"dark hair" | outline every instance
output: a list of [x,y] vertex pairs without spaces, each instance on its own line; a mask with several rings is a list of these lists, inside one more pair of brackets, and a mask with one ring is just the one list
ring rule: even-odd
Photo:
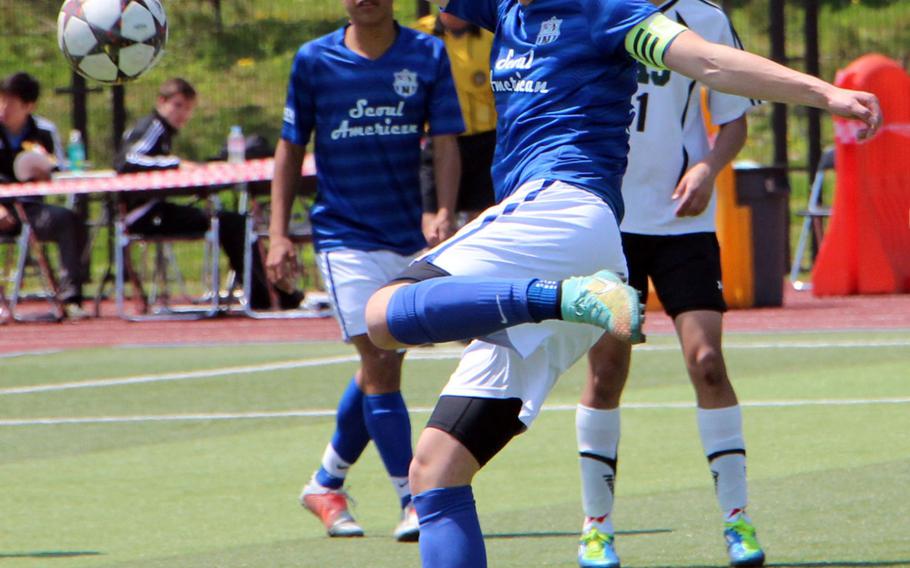
[[0,84],[0,93],[15,96],[25,103],[33,103],[37,101],[40,95],[40,84],[37,80],[27,73],[23,72],[18,72],[6,77]]
[[165,99],[169,99],[177,95],[183,95],[186,99],[196,99],[197,93],[193,86],[186,80],[178,77],[175,77],[167,80],[162,84],[158,92],[158,96]]

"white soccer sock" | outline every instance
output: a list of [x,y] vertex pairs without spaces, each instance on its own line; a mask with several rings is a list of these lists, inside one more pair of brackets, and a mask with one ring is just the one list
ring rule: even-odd
[[330,442],[326,448],[322,458],[321,464],[324,470],[332,476],[341,479],[345,479],[351,465],[339,456]]
[[620,409],[608,410],[593,409],[579,404],[576,411],[576,429],[582,484],[582,502],[584,512],[587,518],[586,527],[593,523],[604,532],[613,533],[612,518],[617,452],[620,435]]
[[407,476],[401,477],[390,477],[390,479],[399,499],[403,501],[407,497],[411,496],[411,492],[409,484],[409,480]]
[[747,493],[745,445],[743,431],[741,407],[737,405],[718,409],[708,409],[698,408],[697,415],[699,430],[703,446],[715,484],[716,496],[721,510],[727,519],[746,508],[748,498]]

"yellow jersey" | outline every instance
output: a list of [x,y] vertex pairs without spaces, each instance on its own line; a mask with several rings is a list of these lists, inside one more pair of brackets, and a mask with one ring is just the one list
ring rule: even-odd
[[419,31],[443,39],[449,59],[466,130],[462,135],[471,135],[495,130],[497,118],[494,98],[490,83],[490,67],[489,63],[494,35],[486,30],[468,31],[460,35],[456,35],[444,29],[441,24],[437,25],[437,15],[429,15],[418,20],[413,27]]

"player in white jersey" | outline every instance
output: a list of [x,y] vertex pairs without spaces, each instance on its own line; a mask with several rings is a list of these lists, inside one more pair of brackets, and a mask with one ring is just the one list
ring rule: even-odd
[[[450,0],[446,10],[495,32],[492,69],[499,121],[493,174],[498,203],[409,268],[400,278],[371,296],[366,312],[370,338],[383,349],[463,338],[478,338],[467,348],[419,440],[409,473],[420,523],[420,550],[424,568],[483,568],[488,564],[471,486],[474,474],[514,437],[529,426],[557,377],[596,343],[603,329],[628,341],[640,340],[637,294],[620,283],[617,274],[626,272],[617,223],[623,213],[618,184],[625,169],[632,94],[635,90],[636,60],[691,76],[712,88],[740,95],[816,106],[863,121],[869,135],[882,124],[875,95],[844,90],[756,56],[705,41],[642,0]],[[587,277],[572,277],[601,267],[611,268]]]
[[[726,371],[721,349],[722,315],[726,308],[722,293],[720,255],[715,232],[715,177],[743,147],[747,134],[746,113],[757,101],[709,90],[707,101],[711,119],[720,129],[712,149],[709,143],[702,111],[701,83],[680,74],[643,66],[639,68],[638,91],[633,101],[636,114],[631,127],[629,163],[622,185],[626,214],[620,226],[630,281],[646,301],[650,276],[666,312],[673,318],[698,402],[697,417],[703,447],[715,482],[716,495],[725,520],[724,533],[732,566],[758,566],[765,557],[745,510],[747,500],[745,458],[741,411]],[[613,547],[612,509],[620,433],[620,399],[629,369],[630,345],[605,335],[589,354],[589,377],[576,413],[576,424],[585,517],[578,554],[579,565],[584,568],[612,568],[620,565]],[[702,0],[653,1],[665,16],[684,25],[710,41],[736,48],[743,47],[722,8]]]

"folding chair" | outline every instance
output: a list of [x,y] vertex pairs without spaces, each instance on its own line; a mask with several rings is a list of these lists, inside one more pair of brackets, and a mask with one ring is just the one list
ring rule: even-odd
[[[309,309],[304,307],[288,310],[280,310],[277,291],[271,283],[268,284],[271,310],[255,310],[249,301],[251,297],[253,277],[253,247],[258,247],[259,257],[263,263],[268,255],[264,243],[269,237],[268,229],[270,212],[268,205],[262,197],[269,193],[264,190],[269,184],[245,184],[242,189],[239,211],[246,215],[245,247],[244,254],[244,273],[242,277],[243,294],[245,299],[243,306],[244,313],[251,318],[260,319],[283,319],[327,317],[332,312],[323,308]],[[289,228],[289,239],[299,249],[312,242],[312,228],[307,218],[296,222],[292,222]],[[303,193],[314,192],[316,188],[307,186]]]
[[4,288],[2,281],[0,281],[0,325],[4,324],[9,323],[12,318],[9,307],[9,304],[6,298]]
[[[803,269],[803,260],[809,240],[810,232],[814,235],[815,242],[820,244],[824,236],[824,220],[831,215],[831,208],[822,205],[822,194],[824,186],[826,171],[835,169],[835,153],[833,148],[828,148],[822,155],[812,184],[806,210],[797,211],[796,215],[804,217],[796,251],[791,267],[789,279],[794,289],[799,290],[811,290],[811,282],[804,282],[799,280],[799,274]],[[811,270],[811,265],[804,270]]]
[[[152,235],[131,231],[126,220],[126,212],[122,206],[115,224],[115,287],[116,305],[118,316],[129,321],[178,320],[201,319],[216,316],[220,309],[220,300],[218,292],[220,284],[220,260],[219,223],[214,202],[209,202],[209,229],[203,232],[191,232],[180,234]],[[176,242],[203,242],[203,282],[208,281],[208,287],[200,298],[192,299],[187,291],[172,248]],[[135,313],[128,313],[126,306],[126,279],[131,283],[133,300],[136,307]],[[143,270],[137,270],[134,264],[133,249],[138,245],[145,245],[145,253],[141,256]],[[179,284],[184,302],[178,305],[172,301],[172,284]],[[149,281],[149,293],[146,292],[143,280]]]
[[[8,300],[5,296],[5,287],[0,284],[0,303],[7,319],[18,321],[42,321],[61,322],[65,317],[65,311],[62,303],[59,299],[57,281],[47,257],[44,243],[40,242],[35,235],[24,209],[20,203],[14,203],[21,225],[18,235],[0,235],[0,244],[15,248],[15,267],[12,266],[13,255],[6,252],[4,270],[4,278],[12,287],[12,293]],[[38,295],[50,304],[50,311],[33,314],[20,313],[17,308],[23,296],[23,286],[25,279],[33,274],[41,281],[42,290]]]

